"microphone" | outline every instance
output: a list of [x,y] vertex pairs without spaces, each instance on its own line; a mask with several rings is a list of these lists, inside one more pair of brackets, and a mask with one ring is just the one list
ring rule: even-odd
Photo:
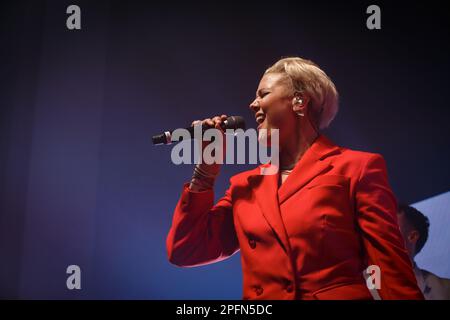
[[[235,130],[237,129],[241,129],[245,130],[245,121],[243,117],[239,116],[229,116],[226,120],[221,123],[222,130],[231,129]],[[152,136],[152,141],[154,145],[168,144],[172,144],[171,137],[174,130],[166,131],[163,133]],[[202,133],[208,129],[213,128],[213,127],[203,123],[202,128]],[[191,134],[191,138],[194,134],[194,128],[193,126],[185,128]]]

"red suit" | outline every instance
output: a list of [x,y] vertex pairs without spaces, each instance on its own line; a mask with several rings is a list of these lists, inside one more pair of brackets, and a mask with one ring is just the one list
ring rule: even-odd
[[381,287],[378,292],[382,299],[424,299],[418,288],[397,222],[396,210],[396,200],[389,186],[385,163],[381,155],[350,150],[335,145],[323,136],[319,136],[302,157],[284,183],[278,188],[278,175],[260,175],[260,167],[241,173],[230,178],[230,186],[223,197],[214,205],[214,191],[193,192],[185,185],[174,213],[173,222],[167,238],[168,260],[179,266],[193,266],[207,264],[222,260],[241,250],[243,277],[243,299],[372,299],[363,276],[363,271],[370,265],[378,265],[381,271]]

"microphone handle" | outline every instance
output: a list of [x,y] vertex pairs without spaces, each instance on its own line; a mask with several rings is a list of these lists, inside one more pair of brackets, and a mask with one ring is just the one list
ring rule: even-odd
[[[172,131],[165,131],[164,133],[156,135],[152,137],[152,141],[154,145],[169,144],[173,143],[172,142],[171,137],[174,130],[170,130]],[[202,133],[208,129],[213,128],[213,127],[206,124],[202,124]],[[194,127],[190,126],[192,127],[185,128],[193,137],[194,133]],[[227,127],[227,120],[225,120],[225,121],[221,123],[221,128],[225,131]]]

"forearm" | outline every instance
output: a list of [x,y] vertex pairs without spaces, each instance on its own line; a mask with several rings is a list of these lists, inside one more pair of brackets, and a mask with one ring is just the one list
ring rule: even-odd
[[174,213],[172,225],[167,238],[167,247],[169,259],[172,263],[181,266],[193,266],[211,263],[224,259],[234,253],[238,248],[237,238],[235,234],[230,193],[227,191],[223,197],[214,205],[214,193],[212,189],[213,182],[203,191],[204,185],[196,186],[196,179],[202,179],[200,183],[204,182],[203,178],[195,176],[194,171],[193,183],[185,184],[182,194],[179,200]]

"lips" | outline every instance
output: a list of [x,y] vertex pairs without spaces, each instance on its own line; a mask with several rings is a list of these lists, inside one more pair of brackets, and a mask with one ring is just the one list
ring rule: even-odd
[[258,130],[263,126],[263,122],[264,122],[266,118],[264,113],[260,112],[258,112],[255,116],[256,121],[258,125],[257,130]]
[[263,114],[256,114],[256,121],[259,125],[260,124],[265,120],[265,115]]

